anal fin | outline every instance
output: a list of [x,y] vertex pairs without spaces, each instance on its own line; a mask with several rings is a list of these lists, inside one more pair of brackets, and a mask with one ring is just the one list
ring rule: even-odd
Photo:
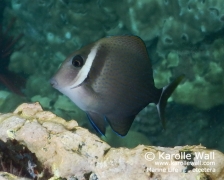
[[124,117],[126,118],[118,117],[108,117],[108,119],[107,120],[114,132],[121,136],[125,136],[128,132],[135,118],[135,114],[134,116]]
[[88,118],[94,129],[102,135],[105,135],[106,128],[105,119],[104,117],[96,113],[90,112],[88,112],[86,113]]

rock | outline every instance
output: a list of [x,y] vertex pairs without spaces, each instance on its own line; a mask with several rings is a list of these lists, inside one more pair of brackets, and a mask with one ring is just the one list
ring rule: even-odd
[[1,139],[0,150],[1,154],[0,159],[4,164],[4,157],[12,158],[13,164],[19,157],[22,162],[26,157],[28,161],[22,165],[29,169],[30,176],[42,179],[55,179],[59,178],[76,179],[97,179],[101,180],[112,179],[140,179],[144,180],[149,179],[167,179],[178,180],[183,178],[187,180],[196,179],[214,179],[219,180],[224,179],[224,154],[216,150],[210,150],[200,145],[196,146],[189,146],[169,148],[161,147],[139,145],[133,149],[123,148],[112,148],[98,137],[87,130],[79,126],[75,120],[67,121],[48,111],[43,111],[39,103],[29,104],[24,103],[17,108],[13,113],[0,114],[0,141]]

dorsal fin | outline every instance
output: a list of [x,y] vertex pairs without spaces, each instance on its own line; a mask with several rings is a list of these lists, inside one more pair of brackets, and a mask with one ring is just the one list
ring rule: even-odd
[[122,118],[118,117],[120,118],[114,117],[108,117],[108,119],[107,120],[114,132],[121,136],[125,136],[128,132],[135,118],[135,114],[134,116],[131,116]]

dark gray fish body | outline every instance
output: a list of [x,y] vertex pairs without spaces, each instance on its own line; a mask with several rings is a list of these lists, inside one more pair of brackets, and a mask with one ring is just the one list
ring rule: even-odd
[[136,115],[146,106],[150,103],[156,103],[161,118],[164,123],[164,111],[166,104],[168,98],[181,80],[182,76],[175,80],[174,82],[162,89],[157,89],[154,84],[152,68],[144,42],[139,37],[133,36],[114,36],[101,39],[94,43],[77,50],[66,59],[56,74],[51,80],[53,87],[57,89],[68,97],[78,106],[85,111],[94,127],[103,134],[105,134],[105,119],[111,125],[112,129],[120,135],[126,135]]

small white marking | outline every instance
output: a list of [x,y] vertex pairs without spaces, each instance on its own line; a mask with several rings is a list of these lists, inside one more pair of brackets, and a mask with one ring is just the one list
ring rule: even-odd
[[87,77],[91,68],[93,61],[94,60],[97,53],[97,52],[99,45],[100,44],[96,44],[91,50],[88,56],[84,65],[79,72],[75,78],[74,82],[75,83],[70,86],[71,90],[73,88],[75,88],[81,84]]

